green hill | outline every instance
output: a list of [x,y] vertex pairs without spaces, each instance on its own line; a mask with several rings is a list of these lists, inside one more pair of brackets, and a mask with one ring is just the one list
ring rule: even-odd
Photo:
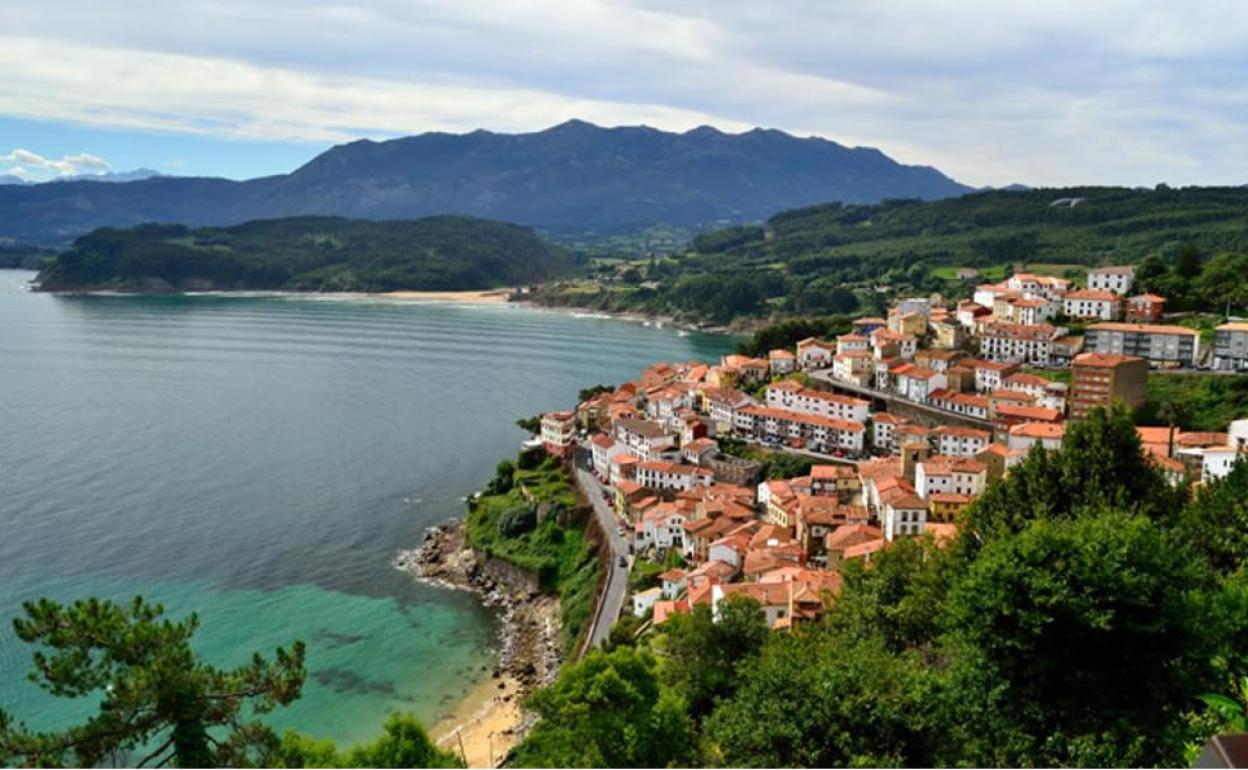
[[135,290],[217,290],[272,289],[325,291],[470,290],[536,282],[570,271],[572,260],[561,250],[540,239],[528,228],[466,217],[440,216],[410,221],[369,221],[322,217],[307,217],[254,221],[231,227],[193,229],[178,225],[146,225],[125,229],[102,228],[79,238],[39,276],[42,289],[52,291],[100,289]]
[[1008,267],[1023,266],[1039,272],[1081,274],[1086,266],[1110,263],[1136,263],[1154,255],[1153,273],[1173,267],[1185,245],[1193,247],[1203,260],[1221,252],[1248,252],[1248,188],[1165,188],[1150,190],[1115,188],[1080,188],[992,191],[926,202],[907,200],[868,205],[829,204],[781,212],[762,225],[727,228],[695,238],[692,251],[682,257],[636,264],[603,263],[589,284],[543,292],[542,299],[551,304],[576,304],[614,310],[639,310],[723,323],[738,317],[791,313],[844,313],[864,305],[876,311],[887,296],[876,290],[883,285],[899,291],[941,291],[955,296],[967,293],[977,278],[958,279],[959,268],[973,268],[986,280],[998,280]]

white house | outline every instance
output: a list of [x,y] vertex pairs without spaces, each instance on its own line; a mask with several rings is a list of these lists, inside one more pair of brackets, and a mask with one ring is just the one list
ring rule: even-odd
[[697,486],[710,486],[713,478],[712,471],[695,466],[662,461],[643,461],[636,466],[636,481],[644,487],[656,490],[686,491]]
[[980,356],[992,361],[1026,363],[1044,365],[1049,362],[1052,341],[1058,334],[1058,330],[1047,324],[1024,325],[1024,324],[994,323],[986,326],[981,336],[980,345]]
[[1023,393],[1033,400],[1038,400],[1045,395],[1047,389],[1051,382],[1042,377],[1024,372],[1017,372],[1006,377],[1002,383],[1002,388]]
[[835,353],[835,346],[815,338],[808,338],[797,342],[797,360],[800,367],[805,370],[827,367]]
[[768,352],[768,359],[770,371],[773,375],[778,374],[786,374],[795,371],[797,362],[795,354],[785,349],[775,349]]
[[869,401],[804,387],[793,381],[784,381],[767,386],[765,394],[767,406],[795,411],[800,413],[820,415],[836,419],[865,421],[869,414]]
[[915,475],[915,489],[921,498],[926,499],[931,493],[944,492],[975,496],[982,493],[987,481],[987,466],[975,459],[940,456],[933,456],[917,464]]
[[869,348],[870,341],[867,337],[860,335],[851,333],[838,336],[836,342],[836,353],[843,353],[853,351],[859,351],[866,352]]
[[1064,424],[1058,423],[1025,422],[1010,426],[1007,441],[1007,449],[1016,452],[1027,452],[1034,446],[1038,444],[1045,449],[1054,450],[1061,448],[1064,432]]
[[592,462],[595,474],[602,480],[608,480],[610,476],[611,459],[625,451],[619,442],[604,434],[595,434],[591,440]]
[[983,450],[991,441],[991,434],[987,431],[963,427],[942,425],[933,430],[931,436],[939,454],[948,456],[965,457],[973,457]]
[[1063,300],[1063,310],[1066,315],[1072,318],[1105,320],[1110,321],[1116,319],[1121,314],[1122,306],[1121,296],[1111,291],[1091,289],[1069,292]]
[[662,588],[655,587],[635,593],[632,598],[632,608],[634,617],[643,617],[646,613],[652,609],[656,602],[663,598]]
[[674,599],[687,588],[687,574],[685,570],[678,568],[672,568],[660,574],[661,588],[664,598],[669,599]]
[[673,503],[658,503],[644,511],[638,524],[637,531],[638,548],[653,546],[661,550],[674,549],[683,549],[685,542],[685,524],[688,516]]
[[891,541],[900,536],[913,536],[920,535],[925,531],[928,508],[926,502],[916,495],[901,489],[894,489],[882,497],[880,505],[885,540]]
[[948,382],[946,375],[933,369],[911,365],[895,372],[896,392],[904,398],[921,403],[926,403],[930,394],[935,391],[945,389]]
[[1114,292],[1120,295],[1125,295],[1129,293],[1134,283],[1134,268],[1130,266],[1110,266],[1090,269],[1087,274],[1087,285],[1088,289]]
[[624,447],[628,453],[647,461],[658,460],[667,450],[674,449],[677,441],[675,432],[664,426],[652,421],[633,419],[620,419],[615,422],[615,437]]
[[892,453],[897,451],[896,428],[905,422],[904,419],[887,412],[880,412],[872,415],[873,432],[872,437],[872,445],[876,450]]

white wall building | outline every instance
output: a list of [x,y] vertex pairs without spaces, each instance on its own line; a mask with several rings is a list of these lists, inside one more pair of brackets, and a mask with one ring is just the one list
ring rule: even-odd
[[1114,292],[1120,295],[1125,295],[1129,293],[1134,283],[1134,268],[1130,266],[1111,266],[1089,269],[1087,276],[1087,288],[1093,290],[1101,290]]

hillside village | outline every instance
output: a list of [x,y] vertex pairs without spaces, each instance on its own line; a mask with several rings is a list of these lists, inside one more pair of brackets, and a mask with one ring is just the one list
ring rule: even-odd
[[[719,363],[657,363],[637,379],[596,394],[571,409],[542,415],[540,440],[547,451],[593,471],[596,488],[583,491],[607,500],[631,551],[630,566],[647,564],[657,584],[633,591],[629,610],[657,625],[704,602],[716,613],[721,602],[737,594],[756,599],[774,630],[818,618],[840,588],[840,565],[853,560],[869,561],[899,538],[931,535],[939,545],[954,538],[959,514],[1031,451],[1060,448],[1067,420],[1081,420],[1097,407],[1143,405],[1149,371],[1160,369],[1240,370],[1248,366],[1248,324],[1228,323],[1216,328],[1212,350],[1202,350],[1199,331],[1163,323],[1164,297],[1132,294],[1133,272],[1128,266],[1090,269],[1084,289],[1065,279],[1024,273],[976,289],[974,299],[947,308],[938,298],[900,299],[885,317],[859,317],[850,332],[831,340],[808,338],[759,358],[726,354]],[[1175,485],[1222,478],[1248,447],[1248,418],[1213,433],[1143,426],[1136,429],[1149,456]],[[764,478],[764,459],[775,452],[803,458],[810,470],[786,478]]]

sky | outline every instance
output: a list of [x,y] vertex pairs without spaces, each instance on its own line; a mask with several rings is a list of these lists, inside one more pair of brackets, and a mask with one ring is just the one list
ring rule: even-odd
[[603,125],[640,125],[683,131],[706,123],[733,132],[759,126],[880,149],[901,162],[934,166],[958,180],[975,186],[1101,184],[1134,185],[1241,184],[1248,182],[1248,13],[1240,2],[960,0],[688,0],[439,0],[0,0],[0,172],[31,180],[144,167],[168,174],[245,178],[290,171],[333,144],[360,138],[381,139],[429,131],[533,131],[576,117]]

